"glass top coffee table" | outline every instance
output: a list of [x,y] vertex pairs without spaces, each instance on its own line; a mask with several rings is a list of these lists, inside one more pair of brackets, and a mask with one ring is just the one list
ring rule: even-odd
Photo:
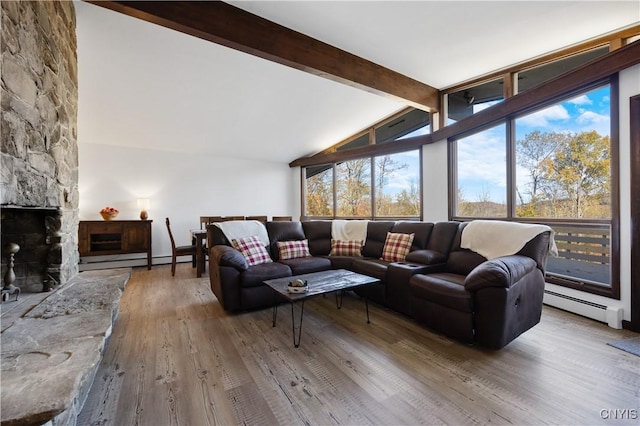
[[[366,285],[380,283],[379,279],[342,269],[330,270],[264,281],[265,284],[274,290],[274,298],[276,299],[273,308],[273,327],[276,327],[277,311],[277,298],[280,297],[290,302],[291,306],[293,341],[295,348],[299,347],[301,335],[305,300],[312,297],[329,293],[336,292],[336,305],[339,310],[342,305],[342,295],[343,291]],[[289,282],[299,279],[307,282],[307,291],[300,293],[290,293],[288,289]],[[297,336],[294,315],[294,306],[295,302],[301,302],[300,318]],[[365,301],[367,320],[370,324],[367,298]]]

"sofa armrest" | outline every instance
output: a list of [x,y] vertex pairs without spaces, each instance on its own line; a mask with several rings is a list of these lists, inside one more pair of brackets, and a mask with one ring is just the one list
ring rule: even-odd
[[248,270],[248,264],[245,257],[239,251],[232,247],[224,245],[217,245],[212,247],[210,253],[211,258],[218,266],[230,266],[235,268],[240,271]]
[[418,249],[420,250],[415,250],[409,253],[406,257],[407,262],[417,263],[425,265],[431,265],[446,262],[446,257],[441,253],[433,250],[425,249]]
[[464,283],[465,289],[471,291],[476,291],[483,288],[492,287],[496,287],[509,288],[529,273],[537,268],[536,261],[526,256],[516,255],[511,255],[497,258],[483,262],[471,271],[467,276]]

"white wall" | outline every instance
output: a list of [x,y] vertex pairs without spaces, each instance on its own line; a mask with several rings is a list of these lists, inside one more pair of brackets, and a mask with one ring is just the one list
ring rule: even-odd
[[423,167],[423,220],[429,222],[448,221],[448,168],[447,143],[445,139],[432,144],[424,145],[422,149]]
[[[171,255],[171,248],[165,224],[165,216],[170,218],[176,243],[180,245],[189,243],[189,229],[199,228],[199,215],[294,215],[299,208],[295,204],[294,196],[299,179],[292,179],[293,172],[286,163],[276,163],[201,155],[84,143],[79,134],[79,170],[80,220],[101,220],[98,210],[107,205],[118,208],[121,212],[117,219],[140,219],[136,201],[139,197],[152,200],[149,215],[153,220],[152,247],[154,258]],[[114,261],[132,256],[111,256]],[[167,259],[156,259],[155,264]]]

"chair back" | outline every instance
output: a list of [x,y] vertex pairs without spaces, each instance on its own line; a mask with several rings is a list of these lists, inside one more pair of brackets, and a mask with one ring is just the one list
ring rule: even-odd
[[272,221],[292,221],[292,216],[273,216],[272,219]]
[[170,225],[170,221],[168,217],[166,219],[166,225],[170,239],[172,250],[173,253],[175,250],[175,243],[173,235],[171,229]]
[[239,221],[245,220],[245,217],[243,216],[223,216],[217,221],[221,222],[232,221],[241,220]]
[[201,229],[206,229],[206,225],[210,224],[211,223],[220,221],[221,216],[200,216],[200,223]]
[[254,220],[262,222],[262,223],[266,223],[268,219],[266,215],[262,216],[247,216],[246,215],[245,220]]

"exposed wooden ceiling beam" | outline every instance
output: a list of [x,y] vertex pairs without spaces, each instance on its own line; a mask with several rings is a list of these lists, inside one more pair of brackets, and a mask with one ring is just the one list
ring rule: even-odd
[[431,111],[439,111],[439,95],[437,89],[367,60],[223,2],[199,1],[100,1],[86,0],[90,3],[169,28],[250,54],[374,93],[395,99],[422,110]]

